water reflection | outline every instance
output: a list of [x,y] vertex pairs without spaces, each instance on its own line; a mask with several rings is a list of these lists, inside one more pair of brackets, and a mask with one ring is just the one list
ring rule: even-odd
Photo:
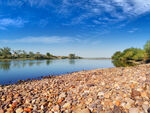
[[48,66],[49,65],[52,63],[52,60],[47,60],[43,61],[45,60],[41,61],[36,60],[38,61],[29,61],[21,60],[17,60],[15,61],[0,61],[0,70],[8,71],[9,70],[12,68],[23,68],[27,66],[31,66],[29,67],[35,66],[33,65],[39,66],[44,63]]
[[57,59],[55,60],[15,60],[7,62],[0,62],[0,85],[3,84],[9,84],[9,81],[11,81],[11,83],[15,83],[19,80],[24,80],[41,77],[41,76],[52,75],[56,75],[65,74],[78,71],[85,70],[96,69],[103,68],[107,68],[114,67],[114,66],[111,61],[112,60],[107,60],[83,59]]
[[75,64],[75,59],[69,59],[69,64]]
[[0,69],[7,71],[10,70],[11,63],[10,62],[6,62],[4,63],[0,63]]
[[111,62],[113,63],[115,67],[124,67],[131,66],[135,66],[136,64],[129,62],[122,61],[114,60]]
[[52,60],[47,60],[46,63],[48,67],[51,63],[52,65]]

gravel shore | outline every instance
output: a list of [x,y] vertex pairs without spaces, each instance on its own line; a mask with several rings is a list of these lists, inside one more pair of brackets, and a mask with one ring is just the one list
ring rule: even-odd
[[59,76],[44,79],[40,80],[35,80],[22,83],[5,86],[0,86],[0,113],[150,113],[150,64],[146,64],[142,65],[132,67],[101,69],[85,71],[77,72]]

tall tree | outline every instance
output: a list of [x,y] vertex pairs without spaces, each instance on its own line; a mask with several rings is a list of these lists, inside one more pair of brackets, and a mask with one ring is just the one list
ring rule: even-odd
[[144,44],[144,49],[147,55],[147,58],[146,58],[149,62],[150,58],[150,41],[149,39],[145,45]]
[[76,55],[75,57],[75,54],[69,54],[69,59],[75,59]]

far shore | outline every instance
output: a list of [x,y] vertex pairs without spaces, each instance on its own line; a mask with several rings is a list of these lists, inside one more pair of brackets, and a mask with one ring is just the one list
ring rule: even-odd
[[[0,59],[0,61],[7,61],[20,60],[53,60],[60,59],[62,58],[57,58],[45,59],[40,59],[28,58],[19,58],[15,59]],[[82,59],[112,59],[110,58],[79,58]],[[64,59],[68,59],[70,58],[66,58]]]
[[106,57],[102,58],[104,57],[100,58],[85,58],[87,57],[81,59],[112,59],[110,58],[104,58]]

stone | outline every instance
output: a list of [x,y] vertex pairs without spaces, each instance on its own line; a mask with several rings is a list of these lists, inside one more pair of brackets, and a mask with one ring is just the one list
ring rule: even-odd
[[150,108],[148,108],[147,112],[150,113]]
[[140,92],[134,89],[132,89],[131,96],[131,97],[135,98],[137,96],[141,96]]
[[65,98],[66,97],[66,93],[64,92],[60,94],[59,97],[60,98]]
[[149,107],[148,105],[143,104],[142,107],[145,112],[146,113]]
[[98,96],[104,96],[104,92],[100,92],[99,91]]
[[145,92],[141,92],[141,97],[142,97],[145,98],[143,97],[147,98],[147,93]]
[[57,103],[62,103],[65,98],[61,98],[59,99],[58,99]]
[[16,113],[20,113],[24,111],[22,108],[17,108],[16,111]]
[[70,108],[71,104],[69,101],[67,104],[66,102],[63,106],[63,108]]
[[139,109],[137,108],[130,108],[129,111],[129,113],[139,113]]
[[31,108],[24,108],[24,111],[27,112],[31,112]]
[[4,113],[4,110],[0,109],[0,113]]
[[57,105],[53,107],[53,111],[59,111],[60,107],[61,106]]
[[90,110],[86,108],[87,109],[81,109],[83,110],[79,109],[76,110],[72,113],[91,113],[91,111]]
[[115,103],[116,106],[120,106],[121,103],[118,99]]
[[110,93],[106,93],[103,95],[105,96],[103,97],[108,99],[110,97]]
[[116,106],[114,106],[112,113],[122,113],[122,111],[120,107]]

